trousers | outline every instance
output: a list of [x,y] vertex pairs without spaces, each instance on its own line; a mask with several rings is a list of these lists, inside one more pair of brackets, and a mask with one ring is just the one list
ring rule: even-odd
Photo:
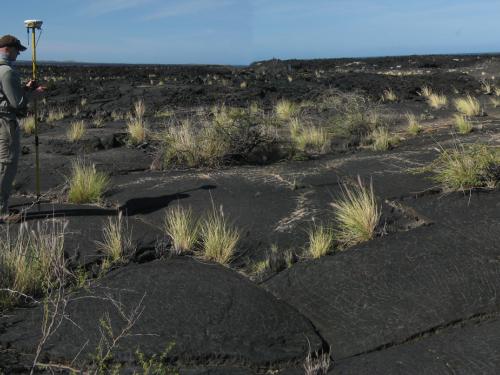
[[8,118],[0,117],[0,214],[4,215],[8,213],[8,201],[12,190],[12,186],[16,175],[20,152],[20,131],[18,122],[16,120]]

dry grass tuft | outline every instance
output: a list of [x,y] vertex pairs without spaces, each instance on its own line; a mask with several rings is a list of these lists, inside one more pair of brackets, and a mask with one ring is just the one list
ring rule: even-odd
[[448,104],[448,100],[446,96],[444,95],[437,94],[431,93],[427,98],[427,102],[430,107],[435,109],[439,109],[444,107]]
[[202,254],[203,258],[225,265],[226,265],[232,260],[240,237],[239,232],[228,223],[222,211],[222,209],[218,212],[214,209],[212,213],[201,222],[201,232]]
[[114,109],[111,113],[111,117],[113,121],[117,121],[122,120],[125,118],[124,114],[115,110]]
[[373,150],[378,151],[385,151],[389,149],[391,145],[391,140],[392,138],[389,133],[388,129],[384,127],[378,127],[372,131],[370,135],[370,139],[373,141],[372,146]]
[[225,128],[233,126],[237,120],[247,115],[245,109],[233,107],[228,107],[223,104],[219,106],[212,106],[211,113],[213,117],[213,125],[220,127]]
[[332,247],[334,238],[334,233],[332,229],[321,225],[322,226],[316,227],[308,231],[309,241],[309,245],[308,252],[312,258],[319,258],[329,253]]
[[275,107],[275,112],[277,117],[281,120],[289,120],[293,117],[297,115],[299,112],[299,107],[294,103],[290,101],[283,99],[279,101],[278,101]]
[[448,190],[464,191],[480,187],[496,187],[499,178],[498,172],[495,172],[500,164],[500,158],[499,153],[488,147],[483,145],[474,145],[470,147],[465,147],[461,144],[456,144],[452,149],[441,149],[440,156],[428,166],[421,169],[420,172],[431,172],[435,173],[434,180],[441,184]]
[[132,235],[130,231],[129,232],[128,221],[123,216],[121,210],[116,218],[117,219],[108,218],[108,222],[103,229],[103,242],[99,242],[97,243],[99,250],[106,256],[102,264],[102,269],[105,270],[109,269],[113,265],[119,263],[124,263],[127,256],[133,252]]
[[249,273],[256,276],[261,275],[268,272],[280,272],[280,271],[291,267],[295,261],[295,256],[292,250],[288,249],[284,250],[280,250],[276,244],[272,244],[270,249],[264,259],[252,264],[249,269]]
[[460,114],[456,114],[455,116],[454,114],[454,125],[456,129],[459,134],[467,134],[471,132],[473,128],[473,126],[470,120],[465,116]]
[[493,85],[490,81],[486,80],[481,80],[481,86],[483,93],[487,95],[491,95],[492,94],[494,90],[494,86]]
[[407,130],[410,134],[415,135],[419,134],[422,130],[422,126],[419,123],[415,115],[411,113],[406,113],[405,118],[406,116],[407,122]]
[[68,201],[72,203],[100,203],[103,195],[110,183],[109,177],[104,173],[97,171],[94,164],[89,164],[82,160],[77,160],[72,163],[72,169],[69,181]]
[[420,92],[418,92],[419,95],[424,97],[430,107],[435,109],[439,109],[446,106],[448,103],[447,96],[434,93],[433,93],[432,89],[428,86],[423,86]]
[[368,188],[364,186],[358,176],[358,184],[352,186],[344,185],[343,191],[343,195],[339,201],[331,203],[332,207],[336,210],[335,215],[339,227],[337,235],[337,239],[346,246],[350,246],[372,239],[375,234],[375,230],[379,222],[381,216],[381,212],[376,200],[373,190],[373,184]]
[[299,119],[295,118],[290,122],[290,135],[292,142],[297,149],[301,151],[310,151],[318,153],[324,153],[329,149],[330,141],[327,131],[322,128],[314,126],[306,126],[301,123]]
[[145,105],[143,100],[140,100],[134,103],[134,110],[127,120],[127,130],[129,137],[130,142],[134,145],[138,145],[143,143],[147,140],[148,131],[146,122],[144,118],[145,110]]
[[60,109],[50,109],[47,115],[46,121],[47,123],[51,123],[64,119],[65,115],[65,112]]
[[35,117],[33,116],[27,116],[21,120],[21,124],[20,125],[25,135],[31,135],[35,133]]
[[70,142],[75,142],[81,140],[84,135],[86,131],[86,127],[84,121],[82,120],[78,120],[80,121],[75,121],[71,122],[70,126],[67,132],[67,137]]
[[199,235],[199,226],[197,222],[194,218],[191,209],[185,209],[181,206],[177,206],[167,211],[164,221],[164,232],[172,239],[173,247],[173,253],[177,254],[177,255],[188,252],[193,250],[197,243]]
[[325,353],[321,354],[317,353],[311,354],[313,353],[309,352],[305,360],[303,365],[305,373],[305,375],[327,375],[329,369],[331,364],[330,355],[329,353]]
[[431,88],[428,86],[423,86],[419,92],[418,91],[418,95],[425,97],[426,99],[430,97],[432,94],[433,93]]
[[55,219],[51,219],[35,223],[37,224],[30,227],[26,221],[20,225],[16,235],[12,235],[8,227],[2,228],[0,244],[0,310],[23,301],[31,302],[31,298],[43,293],[45,288],[53,282],[61,272],[66,272],[64,256],[64,243],[66,223]]
[[463,114],[467,116],[479,116],[482,112],[480,104],[478,100],[470,95],[468,95],[464,98],[459,98],[454,101],[455,106],[458,111]]
[[398,100],[397,96],[393,90],[391,89],[387,89],[382,92],[381,100],[384,102],[394,102]]
[[261,110],[259,106],[259,103],[254,101],[254,102],[251,103],[248,110],[249,114],[255,116],[255,115],[259,115],[261,112]]
[[103,128],[105,124],[105,120],[104,118],[100,116],[97,116],[92,119],[92,123],[95,128]]

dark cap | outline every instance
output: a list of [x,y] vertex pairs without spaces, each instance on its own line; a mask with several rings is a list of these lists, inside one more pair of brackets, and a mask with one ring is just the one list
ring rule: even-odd
[[20,51],[25,51],[27,48],[21,44],[20,40],[15,37],[11,35],[5,35],[1,37],[0,38],[0,48],[5,47],[15,47]]

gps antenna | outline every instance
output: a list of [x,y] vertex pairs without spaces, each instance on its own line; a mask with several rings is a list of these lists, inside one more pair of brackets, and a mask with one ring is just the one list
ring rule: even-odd
[[[34,117],[35,131],[35,178],[36,200],[39,212],[40,210],[40,174],[39,151],[38,123],[38,112],[37,99],[35,95],[33,102]],[[37,44],[36,35],[36,31],[41,29],[43,21],[39,20],[25,20],[24,23],[27,29],[28,35],[31,31],[32,36],[32,40],[31,44],[32,48],[32,78],[35,82],[37,78],[37,61],[36,50]]]

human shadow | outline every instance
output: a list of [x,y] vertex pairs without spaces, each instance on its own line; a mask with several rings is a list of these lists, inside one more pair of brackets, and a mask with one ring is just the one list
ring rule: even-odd
[[187,193],[199,190],[211,190],[217,187],[213,185],[203,185],[197,188],[187,190],[173,194],[154,197],[133,198],[125,202],[119,209],[124,215],[129,216],[140,214],[148,214],[157,211],[166,207],[173,201],[187,198],[191,195],[187,194]]
[[140,214],[148,214],[162,209],[166,207],[173,201],[188,198],[190,195],[188,193],[200,190],[211,190],[217,187],[213,185],[203,185],[199,187],[171,194],[153,197],[133,198],[128,200],[122,205],[117,208],[111,208],[85,207],[79,208],[47,209],[40,211],[35,209],[32,211],[23,212],[23,221],[33,220],[43,218],[63,217],[106,216],[116,216],[121,212],[126,216],[132,216]]

